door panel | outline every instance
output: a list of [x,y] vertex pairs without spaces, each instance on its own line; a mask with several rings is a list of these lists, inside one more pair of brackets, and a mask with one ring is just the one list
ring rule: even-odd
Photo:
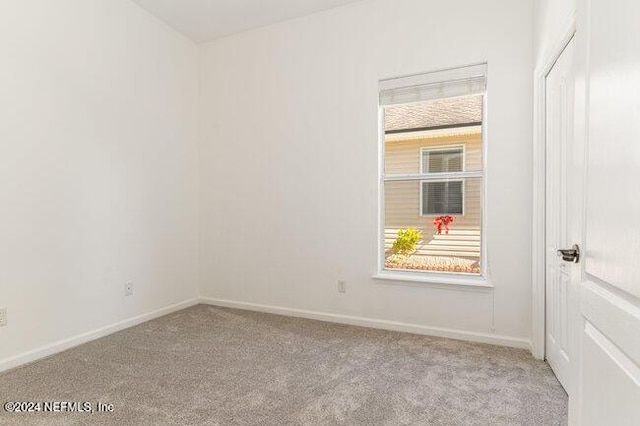
[[572,159],[575,154],[573,143],[574,70],[573,66],[574,50],[574,42],[570,41],[547,76],[545,84],[546,90],[546,234],[546,324],[545,357],[559,380],[566,390],[569,386],[570,368],[569,316],[572,286],[577,286],[579,280],[572,283],[576,265],[565,262],[557,256],[557,250],[571,247],[576,240],[571,224],[572,218],[581,216],[571,198],[576,195],[572,188],[575,183],[571,178],[577,175]]
[[589,425],[635,425],[639,424],[640,387],[640,307],[626,300],[626,297],[599,283],[587,281],[581,287],[581,310],[585,318],[582,334],[582,424]]
[[638,406],[640,402],[640,369],[604,335],[587,321],[585,328],[583,346],[583,368],[591,373],[584,376],[583,385],[584,389],[615,389],[615,392],[585,392],[583,400],[583,414],[584,424],[597,425],[638,425]]
[[584,273],[580,288],[580,321],[577,327],[581,338],[578,356],[581,361],[578,376],[578,400],[575,415],[570,418],[571,423],[585,425],[637,425],[640,421],[640,199],[640,83],[640,3],[635,0],[580,0],[578,33],[580,37],[578,79],[584,79],[584,97],[584,113],[577,116],[577,130],[582,126],[587,150],[584,218],[585,222]]
[[617,294],[604,286],[587,280],[581,287],[581,311],[588,320],[588,324],[596,328],[621,350],[629,360],[640,366],[640,306],[627,300],[621,294]]
[[588,216],[586,232],[590,247],[586,261],[586,272],[636,297],[640,297],[640,218],[640,122],[640,29],[638,25],[640,18],[640,2],[633,0],[592,0],[591,5],[591,18],[589,81],[589,153],[588,162],[589,184],[587,188]]

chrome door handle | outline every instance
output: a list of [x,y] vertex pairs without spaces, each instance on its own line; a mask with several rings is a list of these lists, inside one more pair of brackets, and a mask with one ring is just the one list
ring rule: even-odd
[[557,250],[557,255],[563,259],[564,261],[574,263],[578,263],[580,258],[580,250],[578,245],[574,244],[571,249],[561,249]]

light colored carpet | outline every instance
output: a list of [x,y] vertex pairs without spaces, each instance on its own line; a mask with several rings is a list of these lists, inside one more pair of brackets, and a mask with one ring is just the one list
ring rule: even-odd
[[145,425],[470,425],[566,425],[567,396],[546,364],[535,360],[523,350],[363,328],[202,305],[198,305],[86,344],[27,366],[0,375],[1,401],[80,401],[113,403],[114,413],[69,413],[9,414],[0,408],[0,424],[61,425],[90,424]]

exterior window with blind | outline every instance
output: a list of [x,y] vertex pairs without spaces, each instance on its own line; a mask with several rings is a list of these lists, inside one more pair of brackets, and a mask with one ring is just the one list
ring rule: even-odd
[[482,283],[484,276],[483,239],[484,165],[484,143],[483,132],[487,66],[482,64],[380,81],[379,99],[382,124],[380,186],[381,199],[380,224],[380,275],[429,281]]

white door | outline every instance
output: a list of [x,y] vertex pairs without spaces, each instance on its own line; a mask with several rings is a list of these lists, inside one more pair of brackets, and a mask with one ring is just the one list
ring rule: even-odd
[[577,178],[581,175],[576,169],[573,159],[581,154],[574,150],[573,142],[574,108],[574,43],[572,39],[563,51],[546,78],[546,185],[546,299],[545,358],[566,390],[569,389],[571,355],[570,344],[570,316],[571,302],[577,299],[571,296],[580,281],[575,272],[580,269],[577,265],[558,256],[558,250],[570,249],[579,239],[572,228],[575,220],[581,216],[580,212],[581,206],[573,200],[576,195],[575,186],[584,184]]
[[580,337],[577,414],[570,419],[572,424],[591,425],[640,425],[640,24],[640,2],[636,0],[581,0],[579,4],[577,66],[576,138],[584,141],[587,149],[584,220],[585,224],[584,273],[580,288],[580,319],[576,328]]

